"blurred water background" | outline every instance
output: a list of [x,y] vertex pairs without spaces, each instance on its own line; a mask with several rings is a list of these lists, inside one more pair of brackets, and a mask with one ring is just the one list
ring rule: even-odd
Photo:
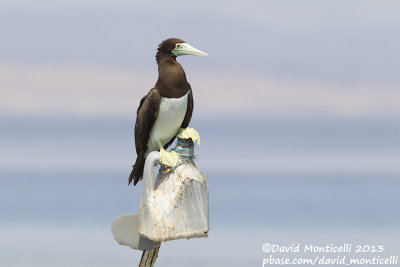
[[[262,244],[340,244],[345,242],[385,246],[384,255],[399,255],[400,221],[400,100],[398,66],[400,55],[398,51],[400,20],[395,11],[400,5],[393,0],[378,5],[375,1],[295,2],[281,3],[250,1],[247,5],[224,2],[187,5],[179,1],[170,3],[114,1],[39,1],[34,3],[5,1],[0,11],[0,28],[4,35],[0,47],[0,183],[0,266],[136,266],[142,253],[117,245],[109,229],[114,217],[138,211],[142,185],[127,187],[128,176],[135,158],[133,131],[136,109],[140,99],[153,85],[157,75],[154,59],[155,49],[161,40],[172,36],[179,37],[211,55],[209,60],[193,57],[180,59],[194,90],[195,110],[191,125],[200,132],[202,145],[196,148],[196,163],[207,176],[210,190],[210,231],[208,239],[170,241],[162,245],[156,266],[262,266],[262,259],[270,255],[261,251]],[[168,12],[180,15],[171,17]]]
[[[295,242],[330,243],[335,241],[360,242],[359,234],[369,242],[383,244],[390,249],[398,248],[397,244],[400,215],[398,211],[400,182],[399,175],[399,141],[400,128],[397,121],[336,121],[332,120],[296,121],[263,121],[261,128],[258,122],[249,121],[243,123],[195,120],[192,125],[201,132],[202,144],[198,149],[198,165],[207,174],[210,191],[210,215],[211,225],[210,238],[206,240],[189,241],[174,241],[163,245],[160,255],[160,264],[186,264],[194,258],[200,258],[190,266],[259,266],[261,245],[266,241],[275,240],[282,244]],[[134,155],[132,143],[133,120],[125,119],[103,120],[59,119],[10,119],[1,121],[3,128],[1,136],[2,157],[1,170],[1,209],[2,259],[9,266],[129,266],[137,262],[140,253],[118,246],[113,240],[109,230],[112,219],[123,214],[137,212],[142,187],[127,187],[127,180]],[[228,138],[220,138],[227,130],[230,134]],[[187,249],[190,253],[181,255]]]

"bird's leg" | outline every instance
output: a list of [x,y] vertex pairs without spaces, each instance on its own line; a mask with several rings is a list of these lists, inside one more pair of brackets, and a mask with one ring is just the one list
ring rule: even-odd
[[175,167],[177,164],[179,160],[179,154],[174,151],[167,152],[164,148],[161,142],[162,141],[159,141],[157,142],[160,150],[160,163],[171,167]]
[[199,134],[195,129],[191,128],[180,128],[179,133],[177,136],[178,138],[187,139],[191,138],[193,142],[197,142],[200,146],[200,138]]

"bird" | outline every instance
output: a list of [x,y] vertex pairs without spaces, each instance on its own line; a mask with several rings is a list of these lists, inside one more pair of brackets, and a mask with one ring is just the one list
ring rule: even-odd
[[179,132],[188,127],[192,116],[193,108],[193,95],[191,87],[186,78],[185,72],[181,65],[176,60],[178,56],[189,55],[208,57],[208,54],[195,48],[181,39],[175,38],[170,38],[161,42],[158,47],[156,55],[156,61],[158,65],[158,79],[155,85],[141,100],[137,111],[134,134],[137,157],[129,178],[128,185],[133,181],[135,186],[142,179],[145,160],[148,154],[153,151],[160,150],[160,162],[165,163],[172,166],[171,162],[177,162],[179,158],[178,153],[171,151],[166,153],[166,150],[172,143]]

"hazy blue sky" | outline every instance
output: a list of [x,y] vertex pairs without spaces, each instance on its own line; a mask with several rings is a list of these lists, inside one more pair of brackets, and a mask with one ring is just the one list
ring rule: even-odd
[[[0,101],[0,111],[3,116],[47,115],[78,116],[134,116],[139,99],[154,85],[157,77],[157,70],[154,58],[157,46],[164,39],[177,36],[211,55],[207,59],[188,56],[179,59],[186,71],[195,93],[196,116],[258,116],[277,117],[316,116],[353,117],[400,116],[399,64],[400,28],[399,3],[395,1],[206,1],[199,2],[177,1],[15,1],[2,1],[0,12],[0,89],[3,97]],[[230,101],[218,101],[230,92]],[[210,99],[210,94],[214,94],[218,98]]]
[[400,17],[398,13],[400,6],[398,1],[237,1],[204,1],[192,3],[187,1],[74,1],[48,1],[44,0],[32,1],[18,1],[4,0],[0,12],[0,30],[2,34],[0,46],[0,60],[4,62],[41,63],[97,64],[119,66],[133,66],[148,70],[153,68],[155,49],[162,39],[170,37],[179,37],[211,54],[209,62],[185,57],[185,63],[209,69],[220,70],[232,69],[256,71],[269,76],[282,76],[288,78],[323,79],[346,81],[383,81],[400,82],[398,73],[400,58],[399,46],[400,42]]

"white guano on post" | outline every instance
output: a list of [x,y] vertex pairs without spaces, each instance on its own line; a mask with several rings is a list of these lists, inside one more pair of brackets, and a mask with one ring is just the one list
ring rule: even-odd
[[139,213],[138,234],[155,242],[161,242],[183,238],[207,237],[207,233],[209,230],[209,215],[207,178],[197,167],[191,158],[193,155],[193,148],[189,149],[183,149],[178,152],[181,157],[177,167],[171,169],[167,172],[159,171],[154,187],[153,185],[154,173],[154,166],[159,158],[159,152],[151,152],[146,160],[144,175],[143,194],[140,206]]
[[143,183],[143,191],[138,214],[129,214],[117,217],[112,224],[111,230],[115,239],[119,244],[128,246],[135,249],[144,251],[138,267],[150,267],[154,266],[160,247],[160,242],[183,238],[189,239],[199,237],[207,237],[209,229],[209,197],[206,177],[199,169],[193,161],[194,148],[191,139],[179,139],[178,143],[174,149],[179,155],[179,161],[177,166],[173,168],[161,165],[155,183],[154,180],[154,169],[160,158],[160,152],[156,151],[152,152],[147,156],[144,168]]

